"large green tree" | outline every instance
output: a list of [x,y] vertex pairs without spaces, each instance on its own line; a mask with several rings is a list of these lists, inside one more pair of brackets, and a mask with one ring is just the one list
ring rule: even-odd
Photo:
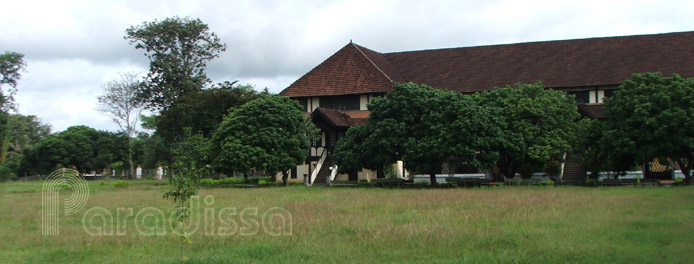
[[476,94],[475,98],[482,105],[493,111],[500,121],[501,134],[495,144],[490,147],[499,153],[499,160],[497,164],[501,174],[511,178],[518,172],[523,176],[529,176],[531,172],[540,171],[550,161],[561,159],[564,153],[570,150],[570,144],[575,137],[576,121],[579,116],[574,98],[561,91],[545,89],[542,82],[532,84],[518,84]]
[[161,111],[159,116],[156,117],[156,125],[157,133],[168,142],[178,142],[190,135],[201,134],[206,138],[210,138],[216,129],[228,113],[230,108],[241,106],[245,103],[256,98],[257,94],[251,85],[234,85],[234,83],[227,82],[225,83],[217,84],[214,88],[206,89],[189,95],[180,99],[168,109]]
[[635,74],[621,85],[614,97],[605,99],[604,111],[609,116],[613,127],[620,130],[626,138],[634,144],[636,161],[643,164],[657,158],[661,160],[672,160],[678,163],[687,182],[692,183],[691,170],[694,159],[694,102],[694,79],[686,79],[676,74],[666,77],[659,73],[644,73],[642,74]]
[[375,100],[367,106],[371,112],[367,125],[350,129],[345,136],[345,141],[338,144],[335,155],[339,169],[344,164],[346,170],[355,170],[360,167],[369,168],[377,168],[400,159],[404,161],[408,169],[418,173],[429,174],[432,186],[436,184],[436,174],[444,163],[482,168],[491,165],[496,159],[496,153],[489,151],[499,133],[497,122],[490,112],[476,103],[472,98],[453,91],[438,90],[428,86],[408,83],[406,84],[395,84],[393,92],[388,93],[386,97]]
[[590,173],[589,177],[597,184],[597,180],[600,172],[608,172],[612,176],[617,176],[622,175],[629,170],[635,165],[635,145],[618,129],[612,128],[608,122],[594,119],[583,118],[578,123],[578,130],[576,140],[572,145],[572,154],[582,162],[586,169]]
[[212,155],[215,166],[220,172],[226,173],[241,172],[246,175],[253,169],[270,173],[282,172],[284,184],[288,184],[288,171],[304,160],[309,143],[303,124],[304,118],[301,107],[297,102],[286,97],[275,95],[263,94],[257,99],[249,102],[233,110],[224,120],[212,137]]
[[217,35],[209,31],[208,26],[199,19],[172,17],[159,21],[145,22],[140,25],[134,26],[127,29],[125,38],[138,49],[144,50],[150,61],[150,70],[139,96],[145,101],[148,108],[155,110],[166,109],[178,99],[192,93],[200,91],[209,81],[205,72],[206,64],[226,49],[226,45],[222,43]]

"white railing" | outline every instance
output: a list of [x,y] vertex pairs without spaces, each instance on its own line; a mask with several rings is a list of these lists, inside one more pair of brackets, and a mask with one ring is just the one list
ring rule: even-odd
[[327,157],[327,151],[324,149],[322,152],[321,157],[316,166],[316,167],[312,173],[311,176],[309,184],[309,186],[313,185],[313,184],[316,179],[321,168]]
[[328,179],[328,185],[332,185],[332,183],[337,175],[338,167],[336,164],[333,166],[333,170],[332,168],[330,176]]

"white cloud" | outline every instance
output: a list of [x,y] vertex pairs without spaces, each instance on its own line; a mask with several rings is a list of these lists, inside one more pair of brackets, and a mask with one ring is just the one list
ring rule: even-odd
[[5,1],[0,4],[5,12],[0,17],[0,48],[24,53],[28,62],[27,70],[19,84],[17,98],[21,113],[35,115],[52,124],[55,130],[61,130],[73,125],[83,124],[100,129],[117,130],[115,124],[94,109],[102,84],[122,72],[130,71],[145,72],[148,66],[147,59],[124,40],[125,29],[143,22],[174,16],[201,18],[228,46],[227,52],[208,65],[208,73],[214,81],[234,80],[255,85],[258,90],[267,87],[273,92],[280,91],[353,39],[357,43],[377,51],[386,52],[549,40],[670,32],[692,30],[694,1],[603,1],[524,1],[504,0],[482,1],[407,1],[387,0],[327,1],[185,1],[152,0],[93,1],[79,0],[53,1],[26,1]]

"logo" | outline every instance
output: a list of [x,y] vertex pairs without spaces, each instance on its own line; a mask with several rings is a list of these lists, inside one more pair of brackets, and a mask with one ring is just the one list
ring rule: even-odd
[[83,178],[79,177],[79,173],[73,169],[62,168],[54,171],[48,176],[43,185],[42,192],[42,235],[59,235],[59,226],[61,194],[65,196],[62,209],[64,216],[73,215],[80,211],[85,205],[89,196],[89,190],[87,182]]

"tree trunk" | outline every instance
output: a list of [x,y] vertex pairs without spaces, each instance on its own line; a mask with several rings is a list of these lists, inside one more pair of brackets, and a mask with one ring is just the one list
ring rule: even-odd
[[433,187],[437,187],[438,185],[437,181],[436,180],[436,173],[433,171],[432,171],[429,173],[431,185]]
[[682,173],[685,177],[685,184],[692,185],[691,173],[691,169],[692,165],[691,159],[688,160],[686,165],[685,165],[683,160],[681,159],[677,161],[679,166]]
[[289,186],[289,182],[288,181],[289,175],[287,171],[282,171],[282,179],[284,186]]
[[248,183],[248,174],[247,172],[243,172],[244,179],[244,183]]
[[134,175],[134,169],[132,159],[132,139],[129,135],[128,137],[128,142],[129,146],[128,151],[129,167],[130,169],[128,175],[128,179],[132,179],[133,178],[132,175]]

